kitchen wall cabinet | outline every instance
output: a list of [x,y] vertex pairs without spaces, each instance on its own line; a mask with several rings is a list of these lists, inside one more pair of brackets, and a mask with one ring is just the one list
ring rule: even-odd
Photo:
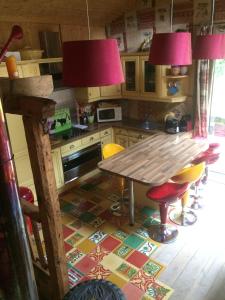
[[100,91],[99,87],[86,87],[84,88],[75,88],[75,96],[78,102],[82,102],[89,103],[100,100]]
[[62,187],[64,184],[64,179],[62,163],[61,155],[61,151],[60,147],[51,151],[53,164],[55,176],[56,181],[56,185],[58,189]]
[[126,97],[126,98],[130,99],[150,101],[161,102],[182,102],[186,100],[188,95],[188,84],[189,76],[179,76],[173,77],[168,75],[168,66],[156,66],[149,63],[148,60],[149,56],[145,53],[127,53],[122,55],[121,59],[125,77],[125,83],[122,84],[122,98]]
[[101,98],[106,99],[121,98],[121,85],[119,84],[115,85],[105,86],[100,87],[100,94]]

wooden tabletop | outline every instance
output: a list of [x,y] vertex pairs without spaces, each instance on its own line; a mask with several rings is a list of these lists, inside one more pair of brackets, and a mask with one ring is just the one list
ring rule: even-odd
[[138,182],[153,185],[153,186],[160,185],[166,182],[201,153],[201,152],[206,150],[208,146],[207,142],[203,141],[197,141],[188,137],[184,134],[177,134],[173,135],[165,134],[156,134],[144,140],[105,160],[99,162],[98,167],[102,170],[128,178]]

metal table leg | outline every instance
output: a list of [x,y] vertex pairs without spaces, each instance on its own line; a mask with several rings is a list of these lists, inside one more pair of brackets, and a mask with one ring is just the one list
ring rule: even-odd
[[129,180],[129,197],[130,201],[129,206],[129,217],[130,225],[134,225],[134,193],[133,184],[133,180]]

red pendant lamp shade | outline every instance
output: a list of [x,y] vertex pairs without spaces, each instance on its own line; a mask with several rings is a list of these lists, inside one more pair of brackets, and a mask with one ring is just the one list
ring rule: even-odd
[[106,39],[104,40],[88,40],[64,42],[63,47],[63,80],[65,85],[72,87],[91,87],[109,85],[118,84],[124,82],[124,77],[122,69],[118,46],[116,39]]
[[194,46],[193,53],[193,59],[224,59],[225,57],[225,34],[209,34],[205,35],[201,35],[196,37],[195,48]]
[[192,64],[192,59],[191,38],[191,34],[187,32],[177,32],[173,33],[159,33],[153,35],[152,44],[150,49],[149,60],[151,64],[160,65],[188,65]]

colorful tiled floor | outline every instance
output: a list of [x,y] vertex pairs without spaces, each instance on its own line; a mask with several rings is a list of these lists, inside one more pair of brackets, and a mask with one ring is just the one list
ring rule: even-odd
[[96,278],[109,280],[121,288],[128,300],[149,299],[165,300],[169,298],[174,290],[156,279],[166,267],[151,258],[152,253],[161,245],[149,239],[145,225],[158,222],[158,213],[147,207],[137,209],[135,214],[136,216],[136,224],[132,227],[128,225],[128,217],[122,217],[114,216],[109,209],[112,202],[118,199],[120,194],[117,179],[104,174],[99,174],[84,182],[60,197],[65,247],[68,265],[69,283],[71,287],[84,280]]

